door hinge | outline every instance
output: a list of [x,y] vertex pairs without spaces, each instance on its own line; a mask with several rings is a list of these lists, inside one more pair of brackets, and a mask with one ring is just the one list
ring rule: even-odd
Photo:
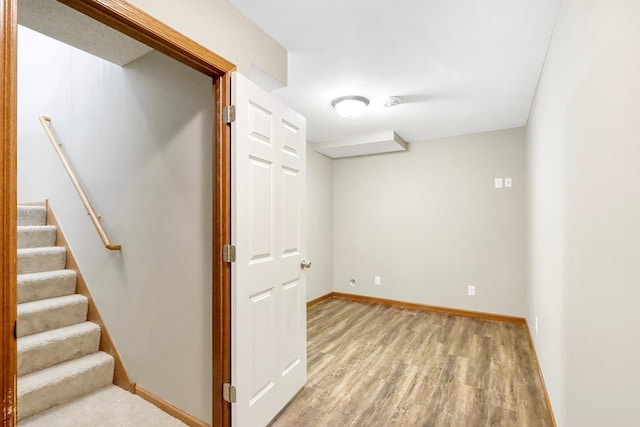
[[231,263],[236,261],[236,249],[235,245],[225,244],[223,248],[223,258],[225,262],[227,262]]
[[14,322],[13,334],[15,339],[19,338],[17,336],[17,322],[18,321]]
[[235,121],[236,113],[235,105],[229,105],[224,107],[223,112],[223,119],[224,123],[229,124],[230,124]]
[[223,396],[224,400],[230,403],[236,403],[236,390],[235,386],[234,386],[229,383],[225,383],[223,386]]

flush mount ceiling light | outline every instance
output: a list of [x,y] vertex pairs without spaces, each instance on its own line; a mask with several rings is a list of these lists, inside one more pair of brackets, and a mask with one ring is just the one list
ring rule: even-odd
[[337,98],[332,101],[332,105],[341,116],[351,118],[349,117],[354,117],[360,114],[365,110],[369,103],[369,101],[366,97],[354,95],[350,95]]

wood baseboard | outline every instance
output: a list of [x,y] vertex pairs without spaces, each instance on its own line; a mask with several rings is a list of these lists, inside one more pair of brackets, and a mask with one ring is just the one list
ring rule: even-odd
[[142,398],[175,418],[192,427],[210,427],[210,425],[198,419],[154,394],[136,384],[134,393]]
[[544,396],[546,405],[552,421],[553,427],[557,427],[556,419],[555,418],[550,399],[542,370],[540,365],[535,346],[529,326],[528,322],[525,318],[525,326],[527,330],[529,342],[533,354],[535,359],[535,363],[537,367],[539,376],[542,383],[542,387],[544,391]]
[[332,292],[331,297],[338,298],[347,299],[355,301],[366,302],[403,308],[414,309],[475,318],[509,323],[522,324],[526,324],[526,319],[521,317],[510,316],[491,313],[480,312],[436,306],[414,303],[388,299],[336,292]]
[[88,307],[87,320],[99,325],[101,330],[101,334],[99,346],[99,350],[109,354],[114,358],[115,363],[113,383],[118,386],[134,394],[135,384],[131,379],[124,365],[122,358],[115,345],[101,316],[84,278],[79,268],[74,255],[66,240],[62,229],[47,199],[44,205],[47,209],[47,224],[56,226],[56,245],[61,246],[66,248],[66,269],[74,270],[77,274],[76,293],[87,297],[88,301]]
[[307,302],[307,308],[309,308],[323,301],[333,297],[334,296],[334,292],[329,292],[331,293],[326,294],[314,299]]

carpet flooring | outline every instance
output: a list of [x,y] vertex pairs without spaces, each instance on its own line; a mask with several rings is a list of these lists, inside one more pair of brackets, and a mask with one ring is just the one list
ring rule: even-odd
[[[87,321],[88,297],[76,293],[77,273],[66,269],[67,252],[65,247],[56,246],[57,227],[46,224],[47,210],[44,206],[18,206],[18,240],[19,248],[17,252],[18,286],[17,327],[16,334],[18,338],[18,420],[27,419],[47,410],[102,389],[113,383],[113,377],[115,362],[112,356],[99,350],[101,331],[98,325]],[[56,423],[44,424],[54,427]]]
[[115,386],[109,386],[66,404],[60,405],[27,419],[19,421],[18,427],[183,427],[187,425],[167,414],[141,398]]

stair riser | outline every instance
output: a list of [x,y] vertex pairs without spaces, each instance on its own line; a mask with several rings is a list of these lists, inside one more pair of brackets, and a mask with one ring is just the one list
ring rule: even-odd
[[84,301],[60,307],[54,307],[40,312],[20,313],[20,307],[18,307],[18,321],[17,336],[21,337],[41,332],[59,328],[83,322],[87,319],[88,303],[85,299]]
[[23,345],[18,339],[18,376],[24,375],[93,353],[98,351],[100,339],[100,329],[96,327],[90,329],[86,329],[79,334],[67,336],[57,337],[50,341],[41,342],[34,346],[32,342],[27,345]]
[[56,229],[52,226],[48,226],[44,227],[35,228],[31,227],[18,227],[18,237],[17,241],[19,249],[24,248],[35,248],[55,246],[56,238]]
[[31,226],[46,225],[46,208],[42,207],[34,206],[18,206],[18,226]]
[[104,387],[112,383],[114,368],[114,362],[112,358],[107,361],[91,369],[61,378],[54,382],[50,382],[41,387],[26,393],[20,393],[20,380],[18,383],[19,401],[18,410],[18,420],[23,419],[36,414],[57,405],[71,401],[79,397]]
[[52,248],[52,250],[43,250],[39,251],[27,250],[19,250],[18,257],[18,274],[25,274],[49,271],[60,270],[65,269],[66,257],[66,251],[62,248]]
[[69,270],[61,270],[49,273],[43,273],[32,275],[20,275],[18,278],[18,288],[17,295],[19,304],[28,302],[74,294],[76,289],[76,272]]

